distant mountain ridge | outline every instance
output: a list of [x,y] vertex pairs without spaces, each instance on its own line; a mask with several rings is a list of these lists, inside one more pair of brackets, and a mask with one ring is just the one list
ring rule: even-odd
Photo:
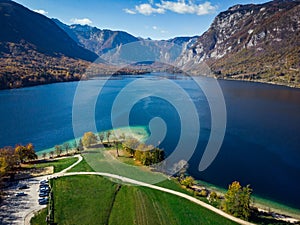
[[214,20],[208,31],[199,37],[195,44],[182,55],[178,65],[188,65],[190,70],[197,74],[197,71],[193,71],[193,67],[202,62],[206,62],[211,68],[217,77],[225,78],[238,79],[256,80],[264,82],[277,83],[292,86],[299,86],[300,80],[300,0],[279,0],[257,5],[252,4],[246,5],[238,5],[231,7],[226,11],[220,13]]
[[[101,56],[112,50],[115,51],[122,46],[136,42],[142,45],[148,45],[148,43],[152,43],[151,47],[147,49],[149,51],[157,55],[156,57],[157,59],[161,59],[162,55],[158,56],[159,52],[164,52],[164,50],[166,43],[177,45],[177,47],[181,48],[188,43],[195,41],[198,36],[190,37],[178,37],[163,41],[156,40],[152,40],[136,37],[126,32],[122,31],[115,31],[107,29],[102,30],[96,27],[92,27],[87,25],[78,25],[80,24],[67,25],[63,23],[57,19],[52,19],[55,23],[80,45],[92,51]],[[140,52],[140,54],[145,54],[145,52]],[[111,54],[110,57],[114,57]]]

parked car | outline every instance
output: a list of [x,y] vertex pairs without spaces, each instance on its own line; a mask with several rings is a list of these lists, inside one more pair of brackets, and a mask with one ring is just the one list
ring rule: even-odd
[[50,188],[48,187],[42,187],[38,190],[41,192],[49,192],[50,190]]
[[39,198],[38,201],[40,205],[43,205],[48,204],[49,200],[48,198]]
[[47,192],[40,192],[39,195],[39,197],[46,197],[50,194]]
[[16,197],[24,196],[28,195],[26,193],[22,192],[18,192],[17,194],[16,192]]
[[50,182],[47,180],[44,180],[40,181],[40,184],[48,184]]
[[20,190],[24,189],[28,189],[29,187],[29,186],[25,184],[21,184],[19,187]]
[[48,200],[48,197],[42,197],[38,199],[38,202]]
[[46,184],[41,184],[38,186],[43,187],[49,187],[49,184],[45,183]]

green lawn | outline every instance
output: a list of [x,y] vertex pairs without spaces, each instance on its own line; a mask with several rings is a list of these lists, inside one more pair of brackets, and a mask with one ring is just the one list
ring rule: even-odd
[[119,224],[127,225],[133,224],[137,224],[141,225],[146,224],[163,224],[167,225],[172,224],[172,225],[189,224],[236,224],[233,222],[229,221],[218,215],[189,201],[170,194],[143,187],[126,186],[122,186],[117,195],[113,209],[109,221],[110,225]]
[[67,171],[70,172],[94,172],[93,168],[88,164],[84,158],[83,159],[79,164],[78,164],[69,170]]
[[48,208],[44,208],[46,209],[43,209],[36,214],[35,215],[30,221],[31,224],[34,225],[47,225],[46,220],[45,220],[48,213]]
[[[106,224],[116,225],[120,224],[124,225],[140,224],[138,225],[149,224],[147,225],[156,224],[235,224],[214,213],[184,199],[169,194],[143,187],[123,185],[119,185],[103,177],[91,175],[84,176],[80,175],[77,176],[63,177],[55,179],[53,184],[54,196],[55,222],[62,224],[78,224],[82,225],[87,224],[91,225]],[[43,221],[38,215],[33,221]],[[31,224],[39,224],[38,222]]]
[[26,167],[29,168],[42,168],[50,166],[54,166],[54,173],[62,171],[64,169],[65,169],[70,166],[78,160],[79,159],[75,157],[72,157],[68,158],[60,159],[56,159],[49,161],[42,162],[35,164],[27,164]]
[[55,222],[59,222],[59,224],[81,224],[79,225],[87,224],[107,224],[107,223],[111,209],[111,205],[115,196],[115,194],[118,185],[100,176],[74,176],[70,177],[64,177],[54,180],[53,190],[54,196],[54,206],[55,212],[54,214]]

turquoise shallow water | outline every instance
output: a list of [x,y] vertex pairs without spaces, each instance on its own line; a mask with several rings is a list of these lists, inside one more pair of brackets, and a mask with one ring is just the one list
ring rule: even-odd
[[[234,180],[240,181],[243,185],[250,184],[257,195],[300,209],[300,197],[298,193],[300,168],[300,144],[299,140],[300,122],[300,91],[288,88],[254,83],[231,81],[220,81],[220,85],[223,91],[226,103],[227,115],[227,127],[224,142],[217,157],[208,169],[203,172],[198,172],[198,166],[210,134],[211,121],[209,107],[204,94],[195,85],[191,79],[179,75],[167,77],[185,90],[193,101],[199,114],[201,128],[198,145],[190,161],[189,173],[197,178],[224,188]],[[13,145],[20,143],[24,144],[31,142],[35,145],[37,152],[74,139],[72,120],[73,101],[78,82],[54,84],[20,89],[0,91],[0,104],[1,108],[0,127],[0,146]],[[78,120],[81,135],[92,127],[91,121],[85,120],[90,113],[95,113],[95,123],[98,131],[111,129],[111,109],[115,98],[125,86],[139,79],[146,79],[146,81],[166,79],[165,76],[153,74],[141,76],[121,76],[110,80],[103,89],[104,80],[95,80],[85,81],[86,92],[80,95],[81,99],[79,116],[83,120]],[[130,126],[140,126],[148,129],[149,121],[155,117],[160,117],[165,121],[167,132],[165,139],[160,142],[159,147],[164,148],[167,154],[171,153],[178,143],[181,127],[180,116],[174,106],[163,99],[152,97],[147,97],[136,103],[130,111]],[[89,100],[94,93],[88,91],[96,87],[102,89],[93,111],[89,111],[90,106]],[[162,85],[160,88],[173,94],[174,89],[169,89]],[[118,113],[125,113],[126,109],[120,109]],[[133,94],[137,93],[136,89],[132,90]],[[174,94],[173,98],[181,98]],[[125,98],[125,102],[131,100]]]

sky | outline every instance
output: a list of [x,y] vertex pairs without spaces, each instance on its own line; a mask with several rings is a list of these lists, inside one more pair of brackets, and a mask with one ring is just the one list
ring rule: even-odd
[[207,30],[215,17],[219,13],[226,10],[230,7],[237,4],[258,4],[268,2],[265,0],[237,0],[233,1],[225,0],[220,1],[218,0],[14,0],[28,8],[51,18],[56,18],[66,24],[85,24],[103,29],[120,30],[125,31],[137,37],[149,38],[158,40],[167,39],[180,36],[191,36],[200,35]]

